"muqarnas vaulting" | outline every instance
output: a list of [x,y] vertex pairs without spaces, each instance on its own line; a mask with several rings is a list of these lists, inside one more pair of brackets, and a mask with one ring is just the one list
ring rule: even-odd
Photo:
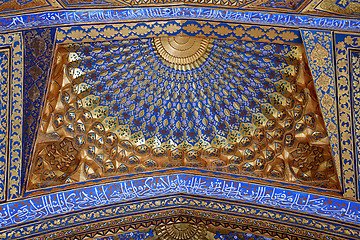
[[312,78],[305,59],[304,49],[302,45],[275,44],[183,36],[177,36],[61,45],[58,49],[43,110],[28,182],[28,189],[33,189],[117,175],[183,166],[267,179],[271,179],[330,189],[340,188],[325,126],[321,113]]

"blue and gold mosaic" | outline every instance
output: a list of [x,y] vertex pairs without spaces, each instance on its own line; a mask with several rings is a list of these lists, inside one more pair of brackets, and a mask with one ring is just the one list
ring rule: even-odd
[[119,7],[130,6],[130,5],[129,1],[123,0],[61,0],[62,4],[67,8],[85,7],[89,8],[90,6],[91,8],[98,7]]
[[285,10],[296,11],[305,3],[310,1],[304,0],[282,0],[284,1],[278,0],[266,0],[264,1],[256,1],[246,6],[246,8],[265,9],[270,10],[270,9],[274,11],[275,9],[280,10],[287,9]]
[[146,231],[136,231],[125,233],[120,234],[113,236],[98,238],[96,239],[99,240],[114,240],[118,239],[125,240],[133,240],[131,239],[144,240],[150,238],[154,236],[153,231],[154,230],[150,229]]
[[[359,104],[360,98],[360,65],[360,50],[358,47],[358,51],[351,51],[349,54],[351,66],[351,76],[353,91],[353,97],[354,115],[353,113],[354,119],[354,128],[355,136],[357,137],[359,136],[360,124],[360,120],[357,115],[358,112],[359,114],[360,108]],[[358,141],[355,141],[356,152],[357,156],[357,167],[359,167],[360,166],[359,159],[360,145]],[[357,194],[359,200],[360,198],[360,192],[359,188],[360,184],[359,176],[357,174],[357,181],[358,179],[357,186],[358,191]]]
[[[360,35],[360,0],[272,0],[193,0],[9,0],[0,1],[0,120],[0,239],[143,239],[157,237],[167,239],[187,232],[189,239],[200,239],[209,233],[214,239],[315,239],[329,240],[360,239],[360,196],[359,160],[360,140]],[[332,30],[357,32],[352,35],[344,32],[335,34]],[[187,41],[193,43],[188,49],[181,45]]]
[[[274,83],[283,79],[281,73],[290,75],[291,70],[296,72],[295,55],[290,55],[293,50],[290,46],[284,47],[277,45],[229,42],[214,40],[208,60],[200,67],[195,70],[185,72],[174,70],[163,64],[152,47],[151,39],[116,42],[113,42],[107,46],[101,43],[85,44],[74,50],[74,57],[84,60],[78,63],[75,70],[71,63],[68,71],[77,71],[85,74],[79,77],[75,86],[86,108],[90,110],[97,108],[98,115],[104,112],[108,120],[118,118],[118,124],[124,126],[128,125],[129,131],[119,129],[119,136],[128,132],[134,133],[134,138],[144,139],[143,145],[148,138],[158,142],[159,147],[163,143],[169,143],[166,149],[171,149],[181,145],[196,146],[201,149],[201,140],[206,148],[212,143],[217,147],[222,146],[222,141],[234,142],[236,137],[229,136],[234,129],[244,135],[253,133],[256,126],[250,123],[257,120],[261,122],[265,116],[257,116],[266,111],[261,108],[261,104],[271,105],[271,99],[264,97],[278,92]],[[235,68],[235,73],[221,81],[221,73],[232,73],[226,63]],[[262,58],[268,55],[276,55],[275,63]],[[213,70],[215,66],[224,66],[220,71]],[[109,129],[116,126],[108,122]],[[277,69],[280,65],[279,71],[272,71],[272,67]],[[253,77],[259,81],[246,80]],[[259,49],[259,54],[255,54],[255,48]],[[287,70],[287,61],[291,64]],[[94,49],[101,51],[97,54]],[[253,65],[245,64],[250,61]],[[130,62],[130,58],[136,60]]]
[[[106,42],[94,42],[79,44],[68,44],[59,49],[57,58],[61,68],[55,66],[42,115],[40,129],[30,172],[29,190],[67,183],[78,182],[108,176],[184,166],[300,183],[333,190],[338,189],[339,184],[318,102],[311,89],[312,80],[302,61],[303,51],[300,46],[213,39],[187,36],[135,39]],[[179,53],[180,58],[169,55],[170,51]],[[176,49],[191,49],[188,58],[185,51]],[[199,46],[194,51],[193,46]]]
[[181,19],[185,20],[189,19],[222,21],[242,23],[246,23],[264,25],[282,25],[287,27],[302,28],[322,28],[345,31],[359,31],[360,27],[360,21],[353,19],[345,19],[327,18],[303,15],[297,15],[277,13],[257,12],[240,11],[220,9],[211,9],[191,7],[170,7],[166,8],[149,8],[127,9],[121,9],[89,10],[85,11],[73,10],[63,10],[55,12],[50,12],[29,14],[25,14],[18,16],[8,16],[0,18],[0,31],[8,31],[38,27],[43,27],[57,25],[63,25],[76,24],[76,25],[96,23],[98,24],[111,22],[115,23],[129,21],[144,21],[152,19],[164,20],[165,19]]
[[110,24],[87,26],[80,27],[76,26],[58,28],[57,33],[57,43],[75,43],[80,42],[118,40],[137,38],[164,36],[173,36],[181,34],[192,36],[212,37],[221,38],[227,38],[247,41],[251,40],[255,41],[275,43],[302,43],[300,32],[297,30],[286,28],[270,26],[261,26],[244,24],[224,23],[220,23],[212,21],[176,20],[174,21],[164,21],[116,24]]
[[2,166],[7,166],[7,175],[2,175],[2,179],[6,177],[7,186],[6,195],[8,200],[20,197],[21,193],[21,179],[22,157],[22,141],[23,107],[23,67],[24,69],[22,33],[11,33],[0,35],[0,48],[10,48],[11,57],[8,61],[11,72],[9,80],[6,85],[2,87],[2,91],[9,90],[9,106],[3,97],[1,100],[2,111],[5,109],[7,113],[3,112],[3,116],[9,116],[8,121],[5,117],[1,119],[7,121],[7,124],[6,133],[2,132],[2,133],[9,137],[4,141],[8,141],[8,149],[7,157],[2,159],[6,161],[1,163]]
[[358,193],[359,179],[356,171],[359,165],[359,158],[358,151],[355,150],[359,136],[356,135],[354,123],[358,122],[358,114],[355,114],[352,104],[354,96],[353,97],[351,82],[351,75],[349,49],[360,49],[360,36],[336,33],[335,36],[336,63],[337,77],[338,103],[339,119],[339,140],[341,145],[342,171],[344,186],[344,196],[349,198],[356,199]]
[[360,4],[360,1],[358,0],[338,0],[336,1],[336,5],[338,5],[340,7],[344,8],[349,7],[347,6],[351,3],[356,4]]
[[[61,234],[78,235],[77,231],[85,232],[89,231],[90,224],[93,232],[101,226],[107,227],[108,225],[134,223],[134,214],[136,214],[136,221],[145,222],[150,218],[160,218],[166,216],[157,212],[165,207],[171,215],[176,215],[188,213],[193,216],[219,218],[215,212],[223,211],[226,216],[219,219],[234,221],[247,225],[252,224],[256,227],[260,218],[270,221],[267,226],[278,232],[285,233],[294,225],[304,227],[311,230],[302,232],[310,239],[323,236],[322,232],[328,232],[341,237],[333,239],[355,239],[360,237],[358,225],[360,221],[359,214],[359,203],[336,198],[317,195],[296,191],[210,177],[199,176],[187,174],[171,174],[162,176],[123,181],[54,193],[36,197],[1,204],[0,217],[1,237],[8,239],[14,239],[18,237],[40,235],[68,227],[77,227],[71,231],[65,230]],[[256,218],[251,221],[234,217],[238,215]],[[211,212],[199,216],[199,209],[206,209]],[[281,226],[274,226],[274,222],[282,222]],[[175,209],[179,207],[184,208],[183,213]],[[48,239],[56,237],[49,234]],[[107,220],[106,224],[100,221]],[[91,221],[96,223],[87,224]]]
[[24,75],[24,113],[23,142],[24,140],[23,149],[22,183],[24,182],[27,170],[29,169],[29,163],[31,156],[39,121],[39,117],[41,108],[45,94],[46,85],[51,65],[51,60],[53,49],[53,44],[55,32],[55,29],[42,29],[25,31],[24,34],[25,56],[25,67],[27,70]]
[[55,1],[43,0],[4,0],[0,2],[0,14],[15,14],[21,12],[32,10],[32,11],[37,10],[47,10],[52,9],[56,6],[53,5],[59,5],[53,2]]
[[337,104],[336,93],[337,93],[335,81],[335,68],[333,62],[334,57],[332,33],[328,31],[301,30],[309,64],[314,81],[315,86],[321,107],[322,112],[332,148],[333,155],[336,163],[336,167],[339,178],[341,175],[341,165],[339,153],[338,125]]
[[271,238],[259,236],[253,234],[247,233],[249,234],[245,233],[233,232],[226,234],[220,234],[218,231],[217,233],[214,237],[215,239],[224,240],[232,240],[236,239],[243,240],[274,240]]
[[310,12],[308,11],[314,12],[327,13],[346,16],[346,17],[351,18],[359,19],[360,17],[360,4],[359,0],[323,0],[319,2],[315,2],[311,4],[315,7],[312,11],[311,8],[305,10],[305,12]]

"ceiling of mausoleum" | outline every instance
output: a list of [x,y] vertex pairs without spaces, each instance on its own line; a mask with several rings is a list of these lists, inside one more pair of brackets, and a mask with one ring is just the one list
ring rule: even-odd
[[360,34],[360,0],[58,0],[0,0],[0,239],[89,239],[106,240],[129,239],[165,240],[216,239],[270,240],[275,239],[302,240],[345,240],[360,239],[360,141]]
[[28,190],[78,182],[118,175],[184,167],[214,171],[316,187],[339,190],[340,186],[321,110],[302,44],[290,45],[196,37],[178,35],[178,36],[64,44],[58,46],[42,113],[28,180]]

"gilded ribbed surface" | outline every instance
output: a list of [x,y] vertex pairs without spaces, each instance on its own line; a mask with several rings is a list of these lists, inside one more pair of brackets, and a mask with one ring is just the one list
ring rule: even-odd
[[[29,182],[30,189],[75,182],[108,176],[183,166],[284,181],[325,188],[337,189],[339,185],[326,131],[311,77],[303,58],[304,50],[299,46],[212,39],[207,39],[208,47],[200,56],[207,58],[192,67],[182,69],[175,61],[172,66],[165,63],[170,61],[158,52],[155,38],[63,45],[58,51],[42,116]],[[191,56],[195,53],[180,53],[184,56]],[[196,51],[201,52],[203,48],[199,47]]]

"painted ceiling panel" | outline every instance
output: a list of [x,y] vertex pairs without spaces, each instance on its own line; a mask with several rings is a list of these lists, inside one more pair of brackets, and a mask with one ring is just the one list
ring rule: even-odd
[[56,59],[42,115],[29,177],[28,190],[88,180],[96,178],[183,166],[277,180],[330,189],[339,189],[339,184],[326,131],[310,73],[304,60],[304,51],[301,45],[285,45],[181,36],[175,37],[150,38],[62,45],[57,51]]

